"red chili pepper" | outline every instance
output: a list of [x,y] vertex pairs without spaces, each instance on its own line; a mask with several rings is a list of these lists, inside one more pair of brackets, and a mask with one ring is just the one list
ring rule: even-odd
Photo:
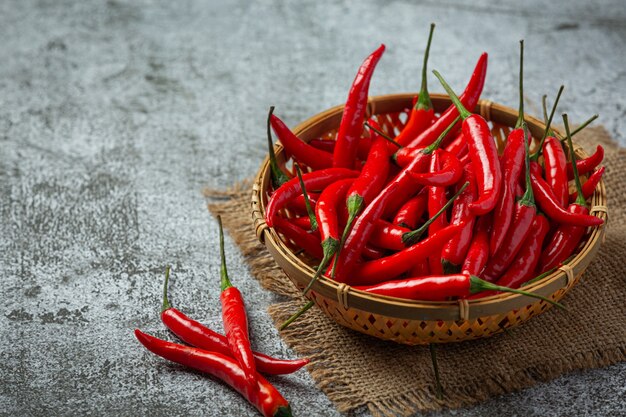
[[[365,160],[367,157],[374,140],[370,137],[362,137],[359,141],[358,145],[357,156],[360,160]],[[333,153],[335,148],[336,142],[335,140],[328,140],[314,139],[309,142],[310,145],[318,149],[331,153]]]
[[[539,264],[541,272],[549,270],[557,266],[571,255],[578,246],[587,229],[581,226],[561,225],[554,234],[546,246],[546,250],[542,254]],[[571,163],[578,196],[577,200],[569,206],[568,211],[575,214],[588,214],[589,212],[583,195],[572,142],[569,127],[567,115],[563,114],[563,119],[567,136],[567,140],[572,161]]]
[[393,219],[393,224],[410,229],[416,228],[426,209],[428,197],[427,188],[423,188],[418,194],[410,199],[402,206]]
[[449,273],[453,271],[457,272],[465,258],[472,242],[472,233],[475,221],[475,217],[470,214],[468,206],[476,197],[476,191],[474,174],[471,165],[467,165],[464,170],[464,179],[469,185],[456,201],[452,208],[450,224],[459,224],[465,220],[465,226],[463,230],[444,245],[441,255],[441,261],[444,272]]
[[196,348],[168,342],[148,335],[136,329],[135,334],[140,343],[153,353],[166,359],[211,375],[227,384],[242,395],[266,417],[287,417],[292,416],[290,405],[274,387],[264,378],[260,375],[256,375],[256,383],[253,390],[249,390],[247,375],[235,360],[220,353],[207,351]]
[[[461,102],[466,107],[473,110],[477,103],[483,88],[486,76],[488,58],[487,53],[483,53],[480,57],[478,61],[467,86],[460,98]],[[429,145],[460,115],[453,104],[445,112],[441,114],[440,118],[411,142],[406,146],[412,148],[423,147]]]
[[308,144],[300,139],[286,126],[284,122],[275,115],[271,114],[270,121],[272,128],[286,151],[293,156],[294,160],[317,170],[333,167],[333,155],[325,151],[320,150]]
[[520,200],[518,200],[515,207],[513,220],[502,244],[488,263],[482,276],[486,280],[492,282],[496,280],[503,274],[523,245],[524,241],[531,231],[531,226],[536,215],[536,207],[530,179],[530,167],[529,138],[523,125],[524,133],[526,191]]
[[491,226],[491,216],[487,215],[481,217],[477,220],[472,240],[461,269],[473,275],[480,275],[489,260],[489,237]]
[[[177,309],[172,307],[169,302],[167,294],[167,288],[169,277],[170,268],[167,266],[163,292],[163,305],[161,313],[161,319],[165,326],[175,334],[180,339],[189,344],[198,348],[219,353],[223,355],[232,357],[232,353],[229,347],[228,342],[226,337],[210,329],[199,322],[190,318]],[[309,363],[308,359],[287,360],[274,358],[265,354],[253,351],[256,367],[259,372],[271,375],[280,375],[293,373]]]
[[[307,217],[307,210],[305,202],[304,195],[300,194],[291,200],[285,206],[290,210],[294,211],[295,213],[300,214]],[[310,205],[314,208],[321,193],[308,193],[308,197],[309,199]]]
[[544,215],[536,215],[531,226],[531,232],[524,242],[521,250],[502,277],[497,281],[497,285],[500,285],[508,287],[517,288],[523,283],[532,278],[542,252],[542,245],[546,236],[550,229],[550,224]]
[[414,158],[412,162],[391,180],[387,185],[371,202],[357,219],[346,239],[335,264],[336,272],[336,278],[340,283],[347,277],[347,273],[354,267],[359,259],[364,246],[369,240],[378,219],[382,218],[385,211],[396,212],[403,203],[407,196],[411,196],[415,194],[419,185],[414,182],[410,174],[424,169],[430,158],[430,154],[437,148],[448,130],[447,129],[433,144],[426,148]]
[[[586,200],[590,198],[593,194],[605,171],[605,167],[601,167],[601,168],[594,172],[587,180],[582,186],[582,190],[583,196]],[[569,202],[572,203],[576,201],[578,194],[576,191],[569,195]]]
[[408,275],[412,277],[417,277],[422,276],[431,275],[428,259],[423,259],[425,260],[417,260],[413,267],[409,270]]
[[[423,152],[425,148],[416,148],[402,147],[395,152],[392,156],[392,158],[396,164],[401,167],[405,167],[408,165],[417,157]],[[438,150],[442,142],[460,119],[460,115],[446,129],[442,133],[440,137],[435,143],[440,144],[432,151]]]
[[435,153],[440,161],[440,169],[426,173],[422,173],[412,174],[414,180],[422,185],[446,187],[456,184],[461,178],[463,174],[463,168],[458,158],[452,154],[439,148]]
[[457,135],[455,139],[449,144],[445,148],[445,150],[451,153],[459,158],[466,154],[468,150],[467,142],[461,130]]
[[568,187],[568,182],[566,170],[567,164],[566,157],[560,141],[554,135],[546,138],[543,148],[543,152],[545,173],[545,179],[557,198],[558,203],[563,207],[567,207],[569,194]]
[[385,256],[385,251],[383,249],[374,247],[369,245],[365,245],[362,254],[366,259],[372,260],[379,259]]
[[[266,208],[265,218],[266,222],[269,227],[274,227],[274,222],[278,215],[278,211],[282,209],[285,205],[297,196],[302,194],[302,190],[298,178],[293,178],[276,190],[271,197]],[[320,190],[340,179],[353,178],[359,175],[358,171],[349,170],[344,168],[330,168],[322,170],[303,174],[303,180],[308,190]]]
[[597,226],[603,223],[603,220],[597,217],[586,214],[572,212],[561,207],[556,200],[556,198],[549,186],[541,176],[541,169],[538,163],[532,161],[531,166],[531,185],[539,207],[550,219],[559,224],[566,224],[580,226]]
[[310,231],[318,231],[318,226],[317,221],[315,215],[314,209],[313,209],[308,196],[307,190],[302,177],[302,173],[299,164],[296,162],[294,162],[294,166],[301,189],[307,214],[310,220]]
[[[602,161],[604,157],[604,150],[602,146],[598,145],[595,153],[587,158],[579,160],[576,163],[579,175],[584,175],[588,173],[593,171]],[[574,177],[572,166],[571,164],[568,164],[567,171],[568,180],[572,180]]]
[[463,273],[457,274],[438,276],[415,277],[394,281],[390,281],[375,285],[354,287],[358,290],[386,296],[413,300],[436,301],[441,301],[446,300],[451,297],[465,298],[472,294],[478,293],[482,291],[493,290],[514,293],[544,300],[564,309],[564,307],[550,299],[539,295],[520,290],[499,286],[483,280],[464,271]]
[[434,111],[427,87],[427,65],[430,48],[435,25],[431,24],[429,36],[423,62],[421,86],[417,101],[414,105],[410,113],[408,121],[398,136],[395,138],[396,142],[403,146],[410,142],[432,124],[434,117]]
[[386,257],[372,261],[365,262],[358,267],[357,271],[354,275],[349,277],[351,285],[367,285],[377,283],[391,279],[407,271],[417,262],[424,259],[440,250],[444,244],[461,230],[464,224],[451,225],[443,229],[431,236],[403,250]]
[[482,116],[470,113],[463,105],[459,99],[437,71],[433,71],[448,93],[463,119],[462,129],[468,143],[470,157],[475,169],[479,194],[479,198],[468,207],[476,215],[484,215],[494,209],[502,187],[502,179],[497,150],[490,128],[486,121]]
[[[427,202],[429,216],[431,217],[441,209],[445,204],[447,200],[446,197],[446,191],[445,187],[437,186],[429,186],[428,189],[428,204]],[[448,226],[448,220],[446,215],[438,216],[437,220],[431,223],[428,230],[429,236]],[[439,154],[435,151],[431,157],[430,172],[435,172],[439,171],[440,167]],[[413,179],[414,175],[412,175]]]
[[311,227],[311,219],[307,216],[299,216],[301,217],[297,217],[289,218],[289,221],[296,226],[303,229],[307,231],[310,231]]
[[367,105],[369,85],[375,68],[385,49],[385,45],[382,45],[368,57],[364,61],[359,69],[348,96],[343,112],[342,118],[336,139],[336,143],[333,155],[333,166],[341,168],[353,168],[355,165],[358,143],[361,138]]
[[257,386],[257,376],[254,358],[251,348],[248,330],[248,323],[243,298],[239,290],[233,286],[228,277],[225,259],[223,230],[222,225],[221,218],[218,214],[217,218],[219,226],[220,238],[220,249],[221,267],[220,271],[221,279],[221,290],[220,299],[222,307],[222,319],[225,332],[229,347],[234,357],[240,365],[244,373],[246,379],[251,387]]
[[319,236],[313,233],[309,233],[303,229],[297,226],[288,220],[279,216],[274,219],[273,226],[277,231],[285,236],[289,240],[293,241],[296,247],[300,248],[313,257],[320,260],[323,256],[320,238]]

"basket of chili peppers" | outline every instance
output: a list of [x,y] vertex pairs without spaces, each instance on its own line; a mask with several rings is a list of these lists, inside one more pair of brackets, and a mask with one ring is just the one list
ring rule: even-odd
[[[519,110],[479,98],[486,78],[487,54],[481,55],[463,93],[458,97],[438,72],[433,71],[449,94],[428,94],[426,79],[426,66],[432,31],[432,27],[422,69],[422,86],[419,94],[396,94],[368,98],[367,92],[374,69],[385,49],[382,45],[361,64],[345,104],[320,113],[290,130],[271,110],[268,119],[269,153],[253,183],[252,214],[257,236],[294,284],[309,298],[310,302],[283,324],[283,329],[314,304],[339,324],[369,335],[409,345],[452,342],[487,337],[523,322],[556,304],[574,286],[599,249],[606,229],[607,211],[602,168],[596,169],[604,158],[601,146],[591,157],[571,141],[584,126],[572,131],[564,114],[565,132],[550,128],[561,89],[548,117],[544,96],[544,121],[523,114],[523,45],[521,41]],[[271,129],[282,145],[272,146]]]

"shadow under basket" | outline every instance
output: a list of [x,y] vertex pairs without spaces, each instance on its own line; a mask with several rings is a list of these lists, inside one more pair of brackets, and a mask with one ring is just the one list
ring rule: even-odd
[[[414,301],[365,293],[322,276],[307,295],[326,315],[342,325],[360,332],[382,339],[410,345],[455,342],[487,337],[519,324],[549,309],[552,305],[544,301],[516,294],[503,293],[479,299],[438,302]],[[298,251],[291,242],[266,225],[264,217],[270,183],[270,165],[267,157],[262,164],[253,184],[251,210],[257,237],[294,284],[302,291],[314,275],[313,261]],[[599,249],[606,232],[607,211],[605,184],[600,181],[590,202],[590,213],[605,220],[605,224],[588,230],[577,250],[568,263],[542,279],[524,287],[528,291],[558,301],[575,285]],[[403,128],[415,94],[395,94],[369,98],[368,114],[376,119],[384,131],[394,136]],[[310,118],[296,127],[293,132],[306,142],[315,139],[333,140],[342,116],[343,106],[337,106]],[[499,148],[503,148],[505,139],[517,120],[517,110],[481,99],[475,110],[488,120]],[[545,127],[544,123],[533,117],[525,117],[533,138],[541,138]],[[446,95],[434,94],[430,96],[436,112],[444,111],[451,103]],[[276,145],[275,150],[279,164],[286,169],[290,164],[281,145]],[[579,159],[587,156],[583,150],[575,145],[575,151]],[[534,139],[530,149],[538,145]]]

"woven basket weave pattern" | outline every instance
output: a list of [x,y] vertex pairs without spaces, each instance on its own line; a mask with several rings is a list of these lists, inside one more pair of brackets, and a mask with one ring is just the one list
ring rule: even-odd
[[[487,337],[524,322],[552,306],[547,302],[513,294],[501,294],[477,300],[450,302],[419,302],[374,295],[357,291],[346,285],[323,278],[316,282],[308,296],[326,315],[342,325],[379,338],[409,345],[454,342]],[[252,191],[252,216],[257,236],[293,283],[302,290],[310,280],[314,272],[311,266],[313,262],[285,239],[267,226],[264,219],[264,210],[268,198],[269,176],[269,164],[266,158],[255,180]],[[524,289],[559,301],[578,280],[600,246],[606,230],[605,226],[593,229],[584,237],[581,249],[568,265]],[[388,134],[396,135],[404,125],[413,95],[404,94],[370,98],[368,111]],[[293,130],[303,140],[334,139],[343,108],[339,106],[312,117]],[[475,110],[490,122],[498,148],[502,150],[507,135],[517,118],[517,111],[488,101],[481,101]],[[600,182],[591,201],[591,213],[607,221],[606,199],[604,183]],[[533,138],[541,137],[545,125],[533,117],[526,117]],[[432,94],[435,111],[443,111],[450,103],[446,96]],[[282,147],[276,146],[277,159],[284,169],[290,170]],[[586,156],[581,148],[575,148],[578,158]]]

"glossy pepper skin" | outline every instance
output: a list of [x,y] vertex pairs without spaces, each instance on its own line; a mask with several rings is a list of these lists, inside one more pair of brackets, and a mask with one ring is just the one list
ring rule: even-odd
[[[292,200],[302,194],[302,190],[298,178],[292,178],[272,194],[266,208],[265,220],[269,227],[274,227],[274,221],[278,216],[278,212],[283,208]],[[343,168],[328,168],[328,169],[307,173],[302,176],[306,189],[312,191],[321,190],[338,180],[357,177],[360,172]]]
[[514,288],[518,288],[523,283],[533,278],[535,270],[539,261],[541,255],[543,242],[550,229],[550,224],[544,215],[536,215],[531,226],[531,232],[524,242],[522,248],[507,270],[497,282],[498,285]]
[[407,201],[394,216],[393,224],[410,229],[415,229],[426,210],[428,198],[427,188],[423,188],[418,194]]
[[378,283],[397,276],[411,269],[414,264],[421,259],[424,259],[438,252],[446,242],[462,229],[463,224],[447,226],[433,235],[411,246],[393,254],[377,260],[365,262],[359,266],[357,272],[350,277],[349,285],[365,285]]
[[[487,67],[488,57],[487,53],[483,53],[479,58],[464,92],[460,97],[461,101],[466,108],[473,109],[477,104],[485,82]],[[436,139],[459,115],[458,110],[452,104],[433,124],[407,145],[407,147],[414,148],[424,147],[433,143]]]
[[603,224],[603,220],[597,217],[586,214],[578,213],[563,209],[558,203],[555,196],[549,186],[541,176],[541,167],[535,162],[531,162],[531,185],[538,205],[545,214],[553,221],[560,224],[564,224],[582,226],[597,226]]
[[211,375],[227,384],[247,399],[264,417],[288,417],[292,415],[289,404],[276,389],[264,378],[260,375],[256,374],[255,378],[256,382],[253,389],[249,389],[247,376],[236,361],[230,357],[217,352],[206,351],[201,349],[168,342],[148,335],[136,329],[134,334],[141,344],[153,353],[166,359]]
[[317,149],[298,138],[286,125],[283,121],[273,114],[270,117],[270,123],[273,130],[288,154],[292,155],[294,160],[312,168],[318,170],[332,167],[333,163],[333,155],[325,151]]
[[458,110],[463,120],[462,127],[463,134],[467,141],[471,162],[474,167],[478,189],[478,199],[469,205],[469,210],[478,216],[484,215],[492,211],[495,207],[501,192],[502,184],[502,177],[496,145],[487,121],[480,115],[472,114],[466,109],[453,91],[437,71],[433,71],[444,87]]
[[[586,200],[590,198],[593,194],[605,171],[605,167],[601,167],[601,168],[594,172],[587,180],[582,186],[582,190],[583,196]],[[578,196],[578,192],[575,191],[569,195],[569,202],[571,203],[575,202]]]
[[313,257],[317,259],[322,259],[323,253],[319,234],[310,233],[299,227],[289,220],[279,216],[274,219],[274,228],[288,239],[294,242],[296,246],[300,248]]
[[490,242],[490,254],[494,255],[503,242],[513,219],[513,214],[515,203],[515,188],[523,169],[524,159],[524,133],[522,129],[514,129],[508,136],[504,151],[501,158],[501,165],[503,172],[503,180],[502,193],[500,198],[497,202],[493,215],[493,224]]
[[469,186],[461,194],[455,202],[452,209],[450,221],[451,224],[459,224],[465,221],[465,226],[462,231],[443,246],[441,257],[441,261],[443,265],[443,271],[448,272],[460,268],[465,258],[470,246],[475,222],[475,217],[470,212],[468,206],[476,197],[476,191],[475,180],[472,165],[467,165],[464,170],[463,182],[469,182]]
[[440,161],[438,170],[425,173],[420,173],[412,174],[413,179],[418,183],[427,186],[432,186],[449,187],[459,182],[463,174],[463,167],[458,158],[451,153],[441,149],[435,150],[436,158]]
[[543,147],[545,179],[557,198],[558,203],[563,207],[568,206],[568,198],[569,194],[568,187],[567,170],[566,172],[567,164],[566,157],[561,144],[559,140],[553,136],[548,136],[545,141]]
[[244,373],[246,379],[251,389],[257,385],[257,376],[254,356],[252,352],[248,330],[248,326],[247,315],[243,298],[239,290],[233,286],[229,279],[227,271],[224,250],[224,240],[221,216],[217,216],[220,234],[220,250],[221,266],[220,270],[221,282],[221,291],[220,298],[222,309],[222,319],[225,332],[229,347],[234,357],[240,365]]
[[385,50],[385,46],[381,45],[377,50],[367,57],[360,67],[351,87],[344,109],[337,136],[336,143],[333,154],[333,166],[337,168],[354,168],[358,149],[358,143],[362,135],[367,105],[369,85],[374,71],[377,64]]
[[[602,146],[598,145],[595,152],[587,158],[579,160],[576,163],[579,175],[584,175],[588,173],[593,171],[602,161],[604,157],[604,150]],[[567,164],[567,172],[568,180],[574,179],[573,169],[571,164]]]
[[[170,305],[167,293],[167,288],[169,277],[169,267],[167,267],[163,291],[163,307],[161,313],[161,319],[165,326],[179,338],[185,342],[195,347],[202,349],[219,353],[223,355],[233,357],[226,337],[210,329],[199,322],[190,318],[180,311]],[[308,359],[285,360],[271,357],[262,353],[253,351],[256,367],[259,372],[272,375],[291,374],[310,362]]]
[[489,237],[491,226],[491,217],[490,215],[479,217],[476,223],[474,233],[467,253],[461,269],[466,272],[472,275],[480,275],[489,260]]

